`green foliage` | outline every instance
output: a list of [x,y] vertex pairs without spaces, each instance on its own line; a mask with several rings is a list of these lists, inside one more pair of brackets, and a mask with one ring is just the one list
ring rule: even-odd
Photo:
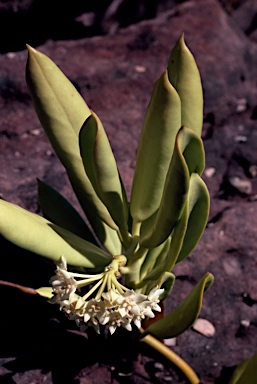
[[240,363],[235,370],[230,381],[229,380],[229,384],[256,384],[257,360],[257,352],[256,354]]
[[137,154],[136,166],[133,180],[131,196],[131,212],[134,222],[141,222],[148,219],[158,210],[162,196],[165,181],[172,156],[177,133],[181,126],[181,104],[179,96],[168,80],[167,71],[156,81],[156,82],[146,114]]
[[45,298],[46,298],[50,299],[52,296],[52,288],[50,287],[42,287],[36,290],[36,292],[41,296]]
[[36,253],[41,256],[57,261],[60,259],[60,255],[65,254],[67,261],[70,265],[88,268],[95,268],[106,265],[111,261],[111,256],[93,244],[81,238],[69,231],[45,219],[38,215],[29,212],[18,206],[5,201],[1,199],[1,214],[0,219],[1,235],[14,244],[20,247]]
[[200,136],[202,131],[203,111],[203,94],[201,84],[200,75],[193,56],[190,51],[186,46],[184,40],[184,36],[183,34],[173,49],[170,56],[168,66],[168,73],[169,81],[176,90],[179,95],[181,102],[181,125],[186,125],[192,129]]
[[28,57],[26,69],[26,78],[28,87],[39,119],[56,153],[66,170],[74,191],[87,217],[97,236],[104,245],[110,252],[119,253],[120,249],[117,233],[111,229],[118,229],[107,209],[98,197],[85,172],[80,152],[78,137],[81,128],[83,124],[92,113],[76,89],[58,67],[44,54],[28,46]]
[[145,331],[143,335],[144,336],[149,333],[159,338],[171,338],[179,335],[184,332],[193,325],[199,314],[201,308],[202,302],[203,293],[209,289],[213,282],[213,275],[207,272],[206,274],[193,289],[189,294],[178,307],[173,312],[166,316],[162,319],[154,323],[148,327]]
[[96,241],[91,231],[86,223],[80,215],[76,210],[60,193],[50,186],[41,180],[38,180],[38,201],[42,212],[45,218],[50,221],[70,231],[78,236],[87,240],[97,245]]
[[[42,53],[28,46],[28,57],[26,69],[26,80],[37,115],[52,146],[65,169],[75,194],[85,214],[84,219],[60,193],[42,181],[38,181],[38,196],[43,218],[5,201],[0,201],[0,234],[20,247],[57,262],[63,254],[70,266],[101,272],[113,260],[113,256],[124,254],[128,264],[119,268],[128,287],[146,295],[156,286],[165,288],[160,299],[165,300],[174,285],[175,277],[171,271],[174,265],[186,258],[200,240],[207,221],[209,210],[209,193],[201,177],[205,164],[204,150],[201,135],[203,107],[202,87],[199,72],[193,56],[187,47],[182,36],[172,50],[167,68],[156,81],[147,110],[140,138],[130,201],[128,201],[121,177],[106,133],[100,120],[94,112],[90,110],[76,89],[52,60]],[[213,276],[207,273],[175,311],[149,327],[146,331],[160,337],[171,337],[183,332],[192,325],[200,311],[203,294],[213,282]],[[49,289],[43,288],[37,291],[42,296],[49,297]]]

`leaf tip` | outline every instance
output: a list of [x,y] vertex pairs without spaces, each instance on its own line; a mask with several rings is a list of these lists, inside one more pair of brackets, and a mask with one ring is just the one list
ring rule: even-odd
[[180,37],[179,40],[179,41],[181,44],[185,44],[185,36],[184,32],[183,32]]
[[38,51],[34,48],[28,44],[26,44],[27,52],[28,50],[29,55],[32,54],[37,54],[40,52]]

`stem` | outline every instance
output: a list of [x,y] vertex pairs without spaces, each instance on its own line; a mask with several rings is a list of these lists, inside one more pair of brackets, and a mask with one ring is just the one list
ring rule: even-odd
[[103,272],[99,274],[91,275],[93,274],[89,275],[91,274],[84,274],[69,272],[69,274],[73,277],[86,278],[90,278],[101,279],[99,278],[103,277],[104,273],[105,272]]
[[139,236],[140,234],[140,228],[142,223],[140,222],[135,221],[137,220],[133,220],[132,229],[132,234],[133,238],[135,236]]
[[131,244],[132,238],[127,231],[119,228],[117,231],[117,233],[122,244],[125,249],[129,248],[130,244]]
[[95,284],[88,293],[84,295],[82,299],[85,301],[88,297],[90,297],[95,290],[102,284],[103,280],[102,278],[101,280],[97,281],[99,282]]
[[[148,251],[148,249],[141,247],[139,247],[137,251],[133,254],[131,258],[129,259],[126,267],[129,269],[126,275],[125,276],[125,281],[126,285],[136,289],[136,285],[140,282],[140,272],[142,264]],[[122,269],[120,269],[120,270],[122,274]]]
[[36,294],[38,294],[36,290],[32,288],[28,287],[13,283],[6,281],[0,280],[0,285],[8,286],[11,287],[21,290],[22,292],[35,295]]
[[120,283],[119,282],[115,277],[115,280],[113,282],[114,285],[117,290],[122,294],[126,291],[130,290],[129,289]]
[[107,289],[109,292],[112,288],[112,280],[113,276],[111,276],[110,272],[106,273],[108,274],[107,281]]
[[99,289],[96,296],[95,297],[96,300],[100,300],[101,296],[104,291],[105,287],[107,283],[108,274],[106,273],[103,278],[102,283],[102,284]]
[[[165,357],[181,370],[185,376],[188,380],[190,384],[199,384],[200,380],[190,366],[179,356],[177,354],[154,337],[150,335],[147,335],[141,340],[153,348]],[[143,331],[141,328],[141,332]]]
[[139,240],[139,236],[133,236],[129,248],[125,250],[124,254],[127,258],[128,260],[136,251],[136,250],[138,247]]
[[84,279],[79,281],[78,280],[76,286],[78,287],[76,288],[81,288],[88,285],[97,280],[100,280],[101,278],[101,281],[104,275],[104,272],[101,277],[93,277],[89,279]]

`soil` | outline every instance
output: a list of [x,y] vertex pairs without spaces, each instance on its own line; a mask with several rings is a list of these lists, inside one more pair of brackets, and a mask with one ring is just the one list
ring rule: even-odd
[[[204,384],[228,384],[229,376],[237,364],[257,352],[257,259],[256,255],[257,207],[257,158],[256,154],[257,130],[257,8],[255,1],[235,2],[219,2],[215,0],[184,1],[161,11],[153,18],[123,28],[109,29],[106,34],[69,40],[47,38],[45,42],[34,42],[34,47],[50,56],[73,83],[104,124],[129,196],[134,169],[137,146],[144,115],[155,80],[165,70],[171,48],[182,33],[198,64],[202,79],[205,99],[203,132],[202,136],[206,153],[206,167],[203,177],[211,195],[211,209],[207,227],[198,245],[189,257],[174,268],[176,283],[171,295],[165,302],[165,313],[172,311],[207,271],[215,275],[215,283],[204,297],[200,317],[208,320],[215,326],[215,335],[208,337],[191,329],[176,338],[173,350],[192,366]],[[125,331],[111,338],[106,335],[99,336],[92,332],[82,333],[54,307],[36,295],[29,295],[10,287],[0,286],[2,305],[0,325],[0,383],[90,384],[95,383],[186,383],[185,378],[164,359],[142,343],[137,344],[137,333],[133,333],[132,344]],[[40,213],[37,198],[37,178],[44,180],[62,193],[80,211],[62,166],[56,157],[37,119],[25,82],[26,49],[9,51],[0,54],[0,106],[1,110],[0,129],[0,196],[35,213]],[[53,264],[24,251],[20,252],[3,238],[0,238],[0,252],[2,263],[0,279],[35,288],[46,285],[53,272]]]

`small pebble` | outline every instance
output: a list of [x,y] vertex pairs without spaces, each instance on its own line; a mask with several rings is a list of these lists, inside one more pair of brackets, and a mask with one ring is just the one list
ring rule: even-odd
[[247,99],[245,98],[240,98],[242,99],[238,99],[236,105],[236,112],[239,113],[245,112],[247,108]]
[[234,140],[236,141],[234,142],[242,143],[247,142],[247,137],[243,135],[237,135],[238,136],[235,136]]
[[229,179],[230,184],[240,192],[248,195],[252,193],[252,185],[250,181],[248,180],[244,180],[240,178],[235,176],[230,178]]
[[41,132],[41,130],[39,129],[34,129],[30,131],[30,134],[34,136],[39,136]]
[[248,328],[250,325],[250,321],[248,320],[241,320],[240,324],[245,328]]
[[155,369],[162,371],[164,370],[164,368],[163,364],[159,363],[160,362],[155,362],[154,365]]
[[138,65],[137,64],[134,68],[136,72],[140,73],[144,73],[146,71],[146,67]]
[[204,172],[206,176],[206,177],[210,178],[214,176],[216,172],[216,169],[213,167],[208,167],[210,168],[206,168]]
[[253,202],[256,201],[257,201],[257,194],[253,195],[249,197],[249,201]]
[[249,172],[253,178],[257,176],[257,165],[250,165],[249,170]]
[[173,347],[176,346],[176,339],[175,337],[173,338],[165,339],[164,342],[165,345],[169,347]]
[[8,51],[7,56],[9,59],[14,59],[16,55],[15,52],[9,52]]
[[75,21],[80,23],[83,24],[84,27],[92,27],[94,25],[95,19],[95,14],[92,12],[87,12],[76,18],[75,17]]
[[162,379],[167,382],[172,382],[173,380],[171,376],[164,376]]
[[214,336],[215,332],[215,328],[211,322],[205,319],[199,318],[195,321],[195,322],[192,328],[197,332],[207,337],[211,337]]

